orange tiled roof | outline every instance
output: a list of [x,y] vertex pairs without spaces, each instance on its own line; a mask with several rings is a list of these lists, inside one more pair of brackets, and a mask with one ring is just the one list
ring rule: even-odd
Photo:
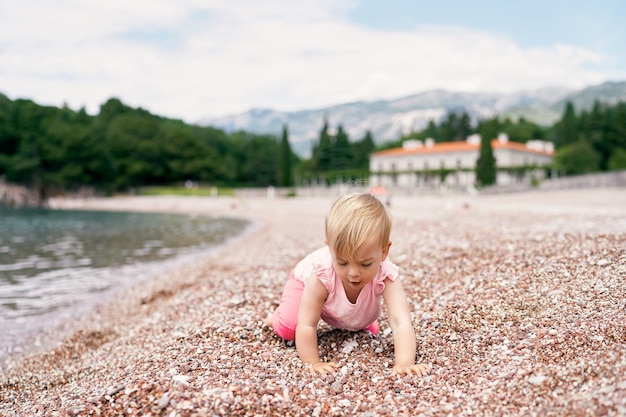
[[[425,145],[419,147],[407,149],[400,147],[381,151],[373,153],[372,156],[397,156],[404,155],[427,154],[452,152],[467,151],[476,151],[480,149],[480,145],[476,144],[472,144],[465,141],[459,141],[455,142],[442,142],[433,144],[430,148]],[[496,139],[493,139],[491,143],[493,149],[508,149],[532,153],[547,155],[552,155],[554,153],[527,148],[525,144],[510,141],[505,143],[502,143]]]

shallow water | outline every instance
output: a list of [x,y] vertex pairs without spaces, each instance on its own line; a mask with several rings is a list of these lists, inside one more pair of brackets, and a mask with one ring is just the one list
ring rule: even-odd
[[0,357],[26,348],[25,344],[35,343],[38,335],[103,299],[113,291],[149,278],[220,245],[230,238],[243,232],[248,223],[242,220],[171,214],[104,212],[31,209],[1,209],[0,214]]

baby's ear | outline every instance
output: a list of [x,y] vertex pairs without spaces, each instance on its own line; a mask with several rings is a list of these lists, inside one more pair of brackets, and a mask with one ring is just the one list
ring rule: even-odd
[[383,247],[383,255],[382,259],[384,260],[387,258],[390,248],[392,244],[392,242],[390,241],[385,245]]

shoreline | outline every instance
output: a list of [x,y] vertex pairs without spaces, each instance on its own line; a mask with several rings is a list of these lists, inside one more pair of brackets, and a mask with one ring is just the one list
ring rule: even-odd
[[[76,331],[77,317],[91,317],[94,311],[104,308],[116,299],[122,297],[128,289],[139,288],[145,284],[182,268],[187,268],[202,259],[213,258],[231,245],[235,245],[260,229],[263,225],[260,221],[246,219],[247,224],[233,235],[226,236],[222,242],[205,244],[201,247],[188,247],[185,251],[164,259],[148,260],[137,260],[132,267],[137,267],[135,271],[129,270],[129,265],[98,267],[109,269],[110,278],[116,278],[116,272],[120,276],[129,276],[133,278],[117,280],[106,289],[93,293],[87,292],[76,302],[64,308],[33,316],[20,317],[18,320],[20,328],[8,328],[9,339],[0,342],[0,371],[10,363],[15,363],[29,356],[49,350]],[[105,210],[110,211],[129,212],[138,210],[126,210],[127,203],[118,206],[122,210]],[[105,211],[97,206],[83,211]],[[208,218],[227,219],[227,216],[205,216]],[[56,208],[60,210],[84,210],[77,208]],[[188,216],[185,212],[174,214]]]
[[[400,266],[411,305],[421,359],[433,364],[433,372],[420,380],[390,378],[387,373],[393,361],[393,339],[383,331],[387,325],[383,312],[380,336],[331,330],[320,326],[320,352],[340,363],[341,372],[332,380],[311,377],[303,368],[292,345],[279,341],[263,324],[264,316],[278,301],[287,274],[302,256],[323,244],[323,218],[335,197],[280,199],[251,198],[135,197],[58,201],[58,208],[181,212],[245,218],[262,223],[257,230],[216,252],[127,291],[124,295],[75,322],[68,334],[57,346],[10,364],[0,372],[0,415],[90,414],[166,415],[343,414],[402,414],[445,415],[460,409],[482,415],[549,413],[555,415],[625,413],[626,384],[620,376],[626,373],[626,285],[621,277],[626,273],[626,189],[610,189],[489,196],[394,197],[390,209],[394,222],[391,258]],[[350,355],[341,349],[348,345],[354,349]]]

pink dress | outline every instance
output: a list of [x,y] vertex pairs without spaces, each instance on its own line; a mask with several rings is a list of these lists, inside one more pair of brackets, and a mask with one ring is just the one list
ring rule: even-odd
[[321,318],[329,324],[335,327],[352,331],[357,331],[363,329],[377,320],[381,313],[381,298],[385,287],[384,280],[388,278],[393,281],[399,276],[399,268],[387,258],[382,262],[375,278],[362,289],[355,303],[351,303],[348,299],[340,279],[333,268],[330,249],[326,246],[312,253],[299,262],[292,273],[291,277],[305,284],[314,271],[329,293],[322,310]]

